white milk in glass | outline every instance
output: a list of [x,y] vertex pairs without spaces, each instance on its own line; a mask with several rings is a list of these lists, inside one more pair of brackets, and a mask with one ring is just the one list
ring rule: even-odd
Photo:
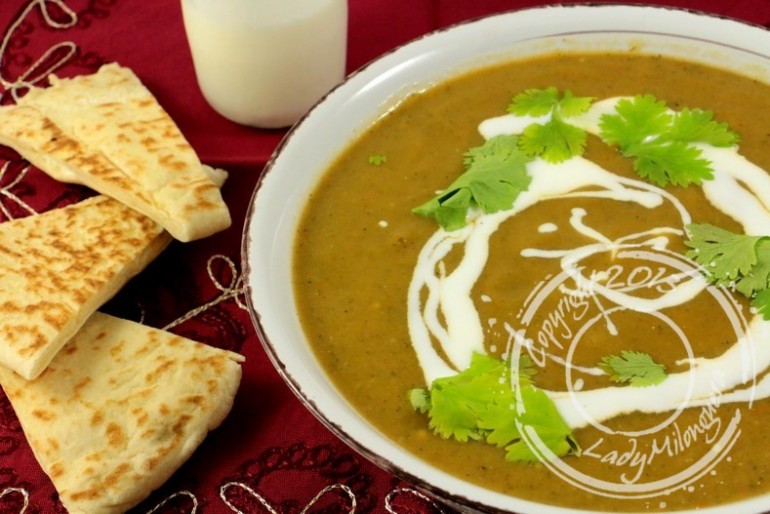
[[348,8],[346,0],[181,0],[184,22],[199,85],[208,103],[223,116],[242,124],[266,128],[279,128],[293,124],[344,76],[345,68]]

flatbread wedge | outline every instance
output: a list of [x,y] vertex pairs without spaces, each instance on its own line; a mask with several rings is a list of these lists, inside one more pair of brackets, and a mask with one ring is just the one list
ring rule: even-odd
[[[9,105],[0,108],[0,144],[14,148],[30,162],[58,181],[89,186],[86,182],[95,183],[99,180],[113,183],[114,187],[127,190],[133,187],[131,180],[127,177],[99,152],[88,152],[84,145],[68,136],[39,110],[31,107]],[[203,170],[209,178],[217,187],[221,188],[229,175],[225,170],[210,167],[204,164]],[[148,201],[142,191],[137,191],[138,200]]]
[[51,86],[46,88],[32,88],[17,105],[0,108],[0,142],[15,149],[23,156],[57,180],[82,184],[122,202],[156,221],[181,242],[205,237],[229,227],[231,223],[229,211],[221,196],[222,172],[203,165],[172,119],[131,70],[116,64],[107,64],[94,74],[65,79],[50,76]]
[[161,226],[119,202],[103,195],[99,195],[66,207],[19,219],[0,223],[0,362],[26,379],[33,379],[39,375],[70,337],[74,335],[90,315],[109,299],[130,279],[147,266],[172,240]]
[[124,512],[141,501],[170,477],[202,442],[209,431],[217,427],[230,411],[241,377],[242,356],[142,325],[97,312],[64,348],[40,377],[29,383],[7,369],[0,369],[0,381],[15,411],[36,458],[53,483],[70,514],[115,514]]

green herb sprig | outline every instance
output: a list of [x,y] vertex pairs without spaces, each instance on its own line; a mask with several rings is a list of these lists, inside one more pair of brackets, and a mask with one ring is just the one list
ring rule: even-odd
[[544,89],[529,89],[515,96],[508,108],[508,112],[520,116],[530,116],[537,117],[551,115],[546,123],[533,123],[525,128],[519,139],[519,146],[525,154],[532,158],[539,157],[549,162],[556,163],[562,162],[572,157],[582,155],[585,150],[587,136],[584,130],[565,121],[567,119],[584,113],[590,108],[593,98],[587,97],[577,97],[567,90],[562,96],[554,86]]
[[435,218],[442,227],[449,231],[464,227],[467,223],[467,215],[470,208],[477,207],[488,214],[511,208],[518,195],[527,189],[531,181],[526,169],[526,164],[530,160],[519,148],[517,136],[502,135],[487,140],[483,145],[473,148],[466,153],[464,163],[466,171],[459,177],[444,191],[432,199],[413,210],[415,214]]
[[702,150],[695,144],[706,144],[718,147],[729,147],[737,144],[740,138],[725,124],[714,121],[712,112],[698,109],[684,109],[678,112],[671,111],[664,102],[651,95],[641,95],[630,99],[623,99],[617,102],[615,114],[603,114],[599,126],[601,139],[609,144],[618,146],[623,155],[634,159],[634,169],[642,177],[662,187],[671,184],[681,186],[700,183],[713,178],[713,169],[710,161],[702,156]]
[[383,165],[388,162],[386,161],[388,160],[386,155],[380,154],[373,154],[368,157],[368,163],[373,166],[379,166]]
[[645,353],[634,351],[623,351],[618,355],[613,355],[605,357],[601,360],[599,367],[609,375],[612,382],[628,383],[632,386],[637,387],[645,387],[661,383],[667,376],[664,365],[655,362],[651,356]]
[[744,234],[737,234],[710,224],[691,224],[685,227],[690,238],[684,242],[690,249],[686,255],[704,268],[708,280],[720,286],[733,288],[751,300],[751,304],[764,319],[770,319],[770,236],[751,236]]
[[413,407],[430,418],[430,428],[444,438],[452,438],[462,442],[481,440],[505,449],[507,460],[517,462],[536,462],[538,457],[523,439],[517,423],[534,428],[540,438],[553,453],[559,456],[581,452],[571,430],[545,392],[532,385],[531,379],[533,372],[530,360],[521,358],[517,386],[512,387],[510,376],[511,371],[508,363],[489,356],[475,354],[469,367],[457,375],[435,380],[429,390],[417,389],[410,391],[410,397]]

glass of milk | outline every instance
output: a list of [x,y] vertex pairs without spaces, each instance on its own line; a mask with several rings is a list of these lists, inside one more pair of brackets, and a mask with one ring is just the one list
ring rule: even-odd
[[181,0],[184,23],[198,82],[206,100],[217,112],[237,123],[264,128],[278,128],[292,125],[345,75],[348,9],[347,0]]

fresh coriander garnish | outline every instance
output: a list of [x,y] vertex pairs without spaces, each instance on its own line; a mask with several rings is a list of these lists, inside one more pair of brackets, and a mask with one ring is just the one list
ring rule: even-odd
[[752,304],[765,319],[770,319],[770,293],[766,292],[770,284],[770,236],[751,236],[743,234],[737,234],[710,224],[691,224],[686,227],[690,239],[684,242],[691,249],[686,255],[705,268],[708,280],[718,285],[733,288],[752,300]]
[[584,154],[587,135],[584,130],[564,121],[565,119],[585,113],[590,107],[593,97],[576,97],[568,90],[560,97],[558,90],[554,87],[544,89],[531,89],[517,95],[509,106],[507,112],[520,116],[530,116],[537,117],[550,115],[550,119],[542,124],[534,123],[525,128],[519,139],[519,147],[530,157],[540,157],[549,162],[556,163]]
[[743,234],[737,234],[710,224],[691,224],[686,227],[689,238],[684,243],[692,249],[686,255],[704,267],[711,281],[721,286],[734,286],[736,290],[748,296],[759,290],[767,288],[768,281],[769,263],[760,263],[758,256],[760,242],[767,241],[762,246],[768,247],[767,238],[760,236],[750,236]]
[[651,94],[618,101],[614,114],[603,114],[600,123],[600,137],[608,144],[617,145],[624,156],[634,158],[634,169],[641,176],[662,187],[670,184],[685,186],[714,178],[710,161],[702,157],[702,151],[694,144],[706,144],[718,147],[728,147],[737,144],[739,137],[725,124],[714,121],[712,112],[696,109],[684,109],[679,112],[670,111],[664,102],[658,100]]
[[374,155],[370,155],[368,159],[368,163],[374,166],[379,166],[385,164],[387,161],[387,157],[386,155],[378,154],[372,154]]
[[770,320],[770,289],[765,289],[756,293],[754,297],[751,301],[751,306],[755,309],[756,313],[762,316],[766,320]]
[[553,87],[542,89],[529,89],[515,96],[508,108],[508,112],[520,116],[530,116],[537,117],[552,114],[565,118],[577,116],[586,112],[590,108],[593,98],[589,97],[576,97],[568,89],[561,97],[557,88]]
[[409,392],[413,408],[429,416],[431,428],[442,437],[455,439],[462,442],[470,440],[483,440],[506,450],[506,459],[510,461],[536,462],[538,458],[523,439],[518,428],[519,424],[533,427],[542,441],[558,456],[579,452],[579,448],[568,425],[564,421],[550,398],[531,383],[532,369],[531,362],[525,358],[521,358],[518,380],[510,380],[511,367],[508,363],[489,356],[475,354],[469,367],[456,375],[435,380],[429,391],[418,389]]
[[633,386],[638,387],[644,387],[661,383],[666,377],[665,366],[654,361],[651,356],[645,353],[633,351],[622,351],[620,355],[613,355],[605,357],[601,360],[599,367],[609,374],[610,378],[613,382],[617,382],[628,383]]
[[469,150],[466,154],[464,163],[467,170],[443,192],[431,200],[413,210],[416,214],[435,218],[443,228],[450,231],[461,228],[467,224],[467,214],[470,208],[477,207],[488,214],[511,208],[513,203],[520,193],[528,188],[531,179],[526,170],[526,164],[530,159],[519,149],[517,136],[501,135],[488,140],[482,145]]

